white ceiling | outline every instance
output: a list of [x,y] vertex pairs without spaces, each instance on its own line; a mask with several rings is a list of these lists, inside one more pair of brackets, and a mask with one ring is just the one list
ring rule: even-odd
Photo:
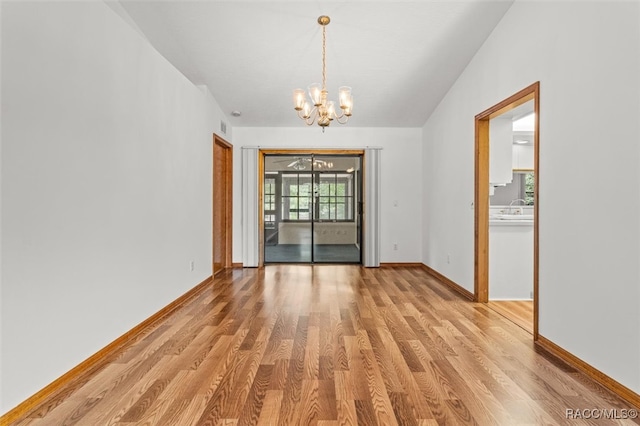
[[[293,110],[292,89],[321,81],[321,28],[315,20],[324,13],[332,18],[327,30],[327,87],[330,99],[337,100],[337,87],[344,85],[353,87],[354,111],[348,126],[379,127],[421,127],[514,0],[406,1],[327,1],[294,0],[284,1],[144,1],[120,0],[120,4],[138,28],[157,50],[196,85],[206,85],[234,126],[304,126]],[[233,110],[242,111],[242,117],[230,117]]]

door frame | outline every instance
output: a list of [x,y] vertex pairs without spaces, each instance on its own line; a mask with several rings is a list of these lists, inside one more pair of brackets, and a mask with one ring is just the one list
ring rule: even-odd
[[[212,157],[212,266],[212,275],[214,276],[225,269],[232,267],[232,207],[233,187],[232,183],[233,173],[233,145],[215,133],[213,134]],[[216,254],[215,249],[215,243],[218,232],[222,232],[221,236],[223,243],[222,267],[216,271],[215,267]],[[216,170],[215,163],[216,147],[220,148],[224,151],[223,170]],[[218,191],[222,192],[223,206],[216,206],[215,202],[216,196]],[[217,214],[222,215],[222,220],[224,224],[222,230],[216,229]]]
[[[313,149],[259,149],[258,152],[258,242],[258,267],[264,267],[264,200],[263,196],[264,186],[264,157],[267,155],[297,155],[301,156],[306,155],[360,155],[362,158],[361,164],[362,174],[361,178],[363,191],[364,191],[365,162],[365,151],[362,149]],[[363,230],[365,226],[365,218],[364,217],[361,224]],[[363,260],[361,254],[361,264]],[[364,192],[362,195],[364,201]],[[362,232],[363,237],[365,232]]]
[[533,335],[534,341],[539,338],[538,327],[539,303],[538,295],[539,271],[539,159],[540,81],[538,81],[525,88],[506,99],[475,116],[475,174],[474,227],[475,231],[474,240],[474,297],[476,302],[487,303],[489,294],[489,164],[489,120],[513,109],[526,102],[534,100],[535,121],[534,126],[534,258],[533,294],[534,314]]

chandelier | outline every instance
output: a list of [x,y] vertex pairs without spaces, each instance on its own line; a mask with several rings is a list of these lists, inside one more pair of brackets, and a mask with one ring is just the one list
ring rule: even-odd
[[344,86],[340,87],[338,97],[339,101],[340,113],[337,112],[333,101],[327,101],[326,78],[326,27],[330,22],[330,17],[323,15],[318,18],[317,22],[322,26],[322,84],[315,83],[309,86],[308,89],[311,102],[307,101],[304,89],[295,89],[293,93],[294,103],[294,109],[297,111],[298,117],[305,121],[305,125],[312,125],[315,121],[324,130],[334,119],[341,124],[345,124],[352,114],[353,100],[350,87]]
[[329,162],[324,160],[314,158],[313,160],[310,158],[306,158],[298,157],[292,162],[287,166],[299,171],[307,169],[307,163],[312,165],[314,170],[327,169],[332,169],[334,165],[333,166],[333,162]]

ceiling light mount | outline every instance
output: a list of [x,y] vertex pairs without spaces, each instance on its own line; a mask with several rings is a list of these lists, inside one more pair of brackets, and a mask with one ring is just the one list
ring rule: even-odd
[[317,21],[321,26],[325,26],[329,24],[330,22],[330,17],[325,15],[322,15],[318,17]]
[[333,101],[327,101],[328,92],[326,88],[326,27],[330,22],[329,16],[321,15],[316,21],[322,26],[322,84],[315,83],[309,86],[308,90],[311,102],[306,99],[305,91],[302,89],[295,89],[293,93],[294,103],[294,108],[297,112],[298,116],[309,126],[316,122],[323,130],[330,125],[331,121],[335,120],[341,124],[345,124],[349,119],[352,114],[353,100],[350,87],[346,86],[340,87],[338,96],[341,113],[337,112]]

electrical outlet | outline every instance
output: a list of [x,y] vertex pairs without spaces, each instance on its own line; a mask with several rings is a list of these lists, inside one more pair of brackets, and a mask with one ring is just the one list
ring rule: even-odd
[[194,271],[194,268],[195,264],[193,260],[192,259],[189,263],[189,265],[190,271]]
[[399,244],[395,243],[393,245],[393,250],[398,250],[398,245]]
[[451,263],[450,254],[447,254],[447,264],[450,264]]

